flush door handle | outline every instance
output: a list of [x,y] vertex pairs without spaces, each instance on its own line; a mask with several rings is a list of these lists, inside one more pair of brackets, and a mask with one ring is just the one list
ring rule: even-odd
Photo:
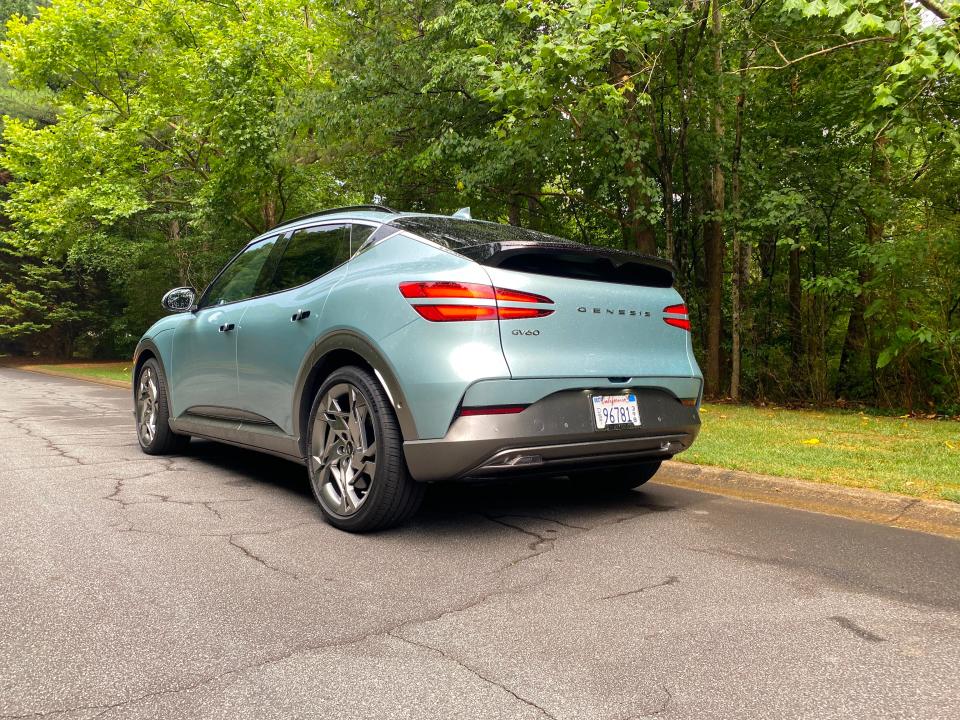
[[235,323],[227,323],[219,326],[219,333],[226,333],[232,331],[235,327]]
[[304,319],[308,318],[312,312],[309,310],[303,310],[301,309],[294,313],[291,318],[291,322],[297,322]]

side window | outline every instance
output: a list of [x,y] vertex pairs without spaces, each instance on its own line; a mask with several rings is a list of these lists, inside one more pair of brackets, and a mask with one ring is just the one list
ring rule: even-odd
[[297,230],[290,239],[278,263],[273,279],[265,292],[275,292],[299,286],[321,276],[349,259],[350,251],[350,225],[324,225],[316,227]]
[[279,236],[263,240],[247,248],[228,265],[208,288],[203,297],[201,306],[205,307],[238,301],[251,297],[258,292],[257,283],[275,247]]
[[376,228],[372,226],[355,224],[351,225],[350,244],[350,252],[351,256],[356,253],[363,244],[373,233]]

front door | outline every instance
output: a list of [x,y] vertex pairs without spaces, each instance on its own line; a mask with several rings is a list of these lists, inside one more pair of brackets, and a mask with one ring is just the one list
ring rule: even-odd
[[176,417],[193,408],[200,414],[211,415],[239,408],[236,357],[238,332],[242,316],[249,306],[250,298],[259,293],[261,278],[271,265],[271,256],[277,245],[277,236],[262,240],[247,247],[224,268],[203,294],[192,317],[187,317],[175,328],[172,349],[172,367],[167,369],[173,405],[171,416]]

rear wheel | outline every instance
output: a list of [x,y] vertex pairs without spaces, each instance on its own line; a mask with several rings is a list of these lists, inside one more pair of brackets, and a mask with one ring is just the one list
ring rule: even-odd
[[578,485],[582,483],[593,487],[600,487],[612,491],[627,491],[638,487],[646,483],[654,476],[661,466],[661,461],[649,461],[645,462],[609,468],[599,468],[589,471],[579,471],[570,473],[569,477]]
[[144,362],[137,375],[135,400],[136,426],[139,444],[144,453],[153,455],[176,454],[184,451],[190,440],[189,436],[175,434],[169,427],[169,400],[164,376],[156,359],[150,358]]
[[340,529],[353,532],[364,532],[387,528],[402,523],[419,508],[425,488],[410,477],[403,457],[402,438],[393,409],[377,379],[365,369],[349,366],[333,372],[321,387],[314,401],[309,421],[308,468],[313,492],[327,521]]

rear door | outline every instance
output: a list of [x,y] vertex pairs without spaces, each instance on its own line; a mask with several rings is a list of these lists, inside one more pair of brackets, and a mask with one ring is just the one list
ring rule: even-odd
[[300,367],[307,352],[330,324],[323,311],[329,291],[345,276],[348,260],[352,253],[373,230],[373,226],[353,225],[341,221],[319,224],[294,231],[286,243],[266,290],[267,294],[251,303],[240,323],[237,351],[240,405],[244,411],[260,416],[289,434],[294,434],[292,423],[293,395]]

